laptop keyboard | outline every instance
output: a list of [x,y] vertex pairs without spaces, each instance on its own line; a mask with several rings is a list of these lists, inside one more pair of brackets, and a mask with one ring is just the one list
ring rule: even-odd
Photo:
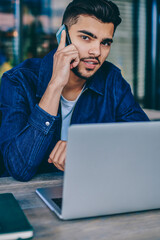
[[51,200],[54,202],[61,210],[62,206],[62,198],[56,198]]

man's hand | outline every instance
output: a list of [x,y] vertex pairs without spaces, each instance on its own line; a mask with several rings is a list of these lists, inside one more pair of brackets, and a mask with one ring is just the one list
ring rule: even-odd
[[53,71],[52,76],[46,90],[41,99],[39,103],[39,106],[44,110],[50,114],[54,116],[58,116],[57,115],[59,104],[61,94],[66,84],[68,83],[70,75],[70,71],[71,69],[76,67],[78,64],[80,60],[79,58],[79,54],[77,49],[73,44],[66,46],[65,47],[66,39],[66,34],[65,29],[63,32],[62,30],[61,40],[58,48],[56,53],[54,54]]
[[67,46],[65,46],[66,42],[66,33],[63,29],[60,42],[57,50],[55,54],[54,53],[53,75],[52,73],[51,83],[52,81],[54,82],[60,86],[64,87],[68,82],[70,74],[70,69],[75,68],[78,64],[80,60],[79,59],[79,54],[77,48],[76,49],[75,45],[71,44]]
[[49,163],[53,163],[59,170],[64,171],[65,164],[66,154],[66,141],[58,141],[51,153],[48,160]]

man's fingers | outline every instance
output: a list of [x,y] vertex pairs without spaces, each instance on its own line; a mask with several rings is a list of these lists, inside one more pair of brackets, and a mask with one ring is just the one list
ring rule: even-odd
[[65,166],[66,152],[66,144],[65,147],[64,147],[62,152],[60,156],[58,161],[58,165],[61,169],[60,170],[64,171]]
[[49,156],[50,159],[53,159],[61,143],[61,141],[58,141],[54,148]]
[[52,158],[53,163],[58,164],[59,164],[59,159],[65,147],[65,143],[61,141],[60,144],[59,144],[57,149],[53,157],[51,155],[50,158]]
[[51,153],[48,160],[49,163],[53,163],[56,167],[62,171],[64,171],[65,160],[66,156],[66,141],[61,141],[57,142],[57,143],[55,147]]
[[54,163],[55,167],[58,169],[62,171],[64,171],[64,169],[58,164]]
[[63,30],[61,35],[61,39],[57,50],[59,51],[60,50],[64,48],[65,48],[66,40],[66,32],[67,31]]
[[72,69],[78,66],[78,65],[80,61],[79,56],[77,57],[72,61],[70,65],[70,69]]
[[49,156],[48,163],[52,163],[52,160]]
[[[79,54],[77,50],[74,45],[70,45],[68,46],[63,49],[63,57],[65,57],[65,61],[67,62],[70,62],[70,69],[74,68],[78,65],[80,61]],[[59,51],[59,54],[62,54],[62,52],[60,53]],[[68,61],[67,60],[68,58]]]
[[60,142],[62,143],[59,145],[58,151],[57,149],[55,156],[54,154],[53,164],[59,169],[63,171],[64,171],[64,165],[63,167],[64,159],[64,155],[65,157],[64,153],[66,144],[64,142]]

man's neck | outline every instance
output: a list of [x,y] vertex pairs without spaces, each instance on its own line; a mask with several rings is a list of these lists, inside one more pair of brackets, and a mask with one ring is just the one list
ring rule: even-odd
[[84,85],[86,81],[85,79],[80,78],[77,76],[71,71],[69,80],[65,87],[64,88],[62,92],[62,96],[68,100],[71,101],[75,100],[78,96],[82,90]]

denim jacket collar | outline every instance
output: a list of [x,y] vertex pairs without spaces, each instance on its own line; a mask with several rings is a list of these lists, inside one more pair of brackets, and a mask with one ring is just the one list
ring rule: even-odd
[[[39,77],[39,79],[37,87],[37,91],[36,96],[41,98],[44,93],[51,78],[53,69],[53,56],[56,51],[56,49],[53,50],[43,58],[40,66]],[[104,77],[102,71],[102,66],[96,73],[93,78],[92,78],[88,81],[87,82],[84,90],[86,89],[90,89],[96,93],[102,95],[104,95]]]

